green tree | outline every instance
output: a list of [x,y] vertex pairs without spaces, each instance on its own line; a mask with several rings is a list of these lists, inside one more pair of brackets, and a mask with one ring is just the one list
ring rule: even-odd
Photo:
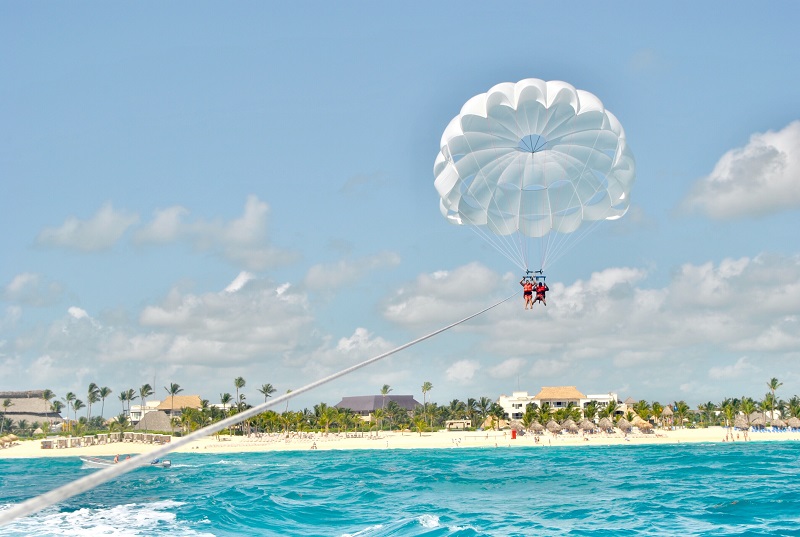
[[499,430],[500,421],[506,418],[506,413],[502,406],[495,401],[491,406],[489,413],[496,421],[497,426],[495,430]]
[[419,433],[420,437],[422,436],[426,423],[424,418],[425,417],[421,415],[416,417],[415,417],[413,421],[415,427]]
[[55,393],[49,389],[45,389],[42,393],[42,398],[44,402],[45,412],[45,416],[48,417],[48,424],[50,422],[48,414],[48,410],[50,407],[50,401],[55,398]]
[[67,420],[69,423],[69,431],[72,432],[72,423],[69,416],[69,412],[73,409],[72,402],[76,399],[76,395],[72,392],[68,392],[64,397],[63,400],[66,404],[67,410]]
[[689,415],[690,409],[688,405],[685,401],[681,400],[674,403],[674,416],[678,426],[684,427],[684,419]]
[[384,409],[386,405],[385,400],[386,402],[386,397],[392,390],[392,389],[388,384],[384,384],[381,389],[380,392],[383,398],[382,407]]
[[170,397],[171,401],[170,418],[174,418],[174,397],[184,390],[176,383],[170,383],[169,387],[164,387],[165,390]]
[[266,404],[267,400],[276,390],[271,384],[267,383],[268,384],[263,384],[261,388],[257,390],[263,395],[264,395],[265,400]]
[[99,401],[99,387],[93,382],[91,382],[88,387],[87,394],[87,422],[91,421],[91,410],[92,404]]
[[[422,386],[421,389],[423,396],[423,407],[427,413],[427,407],[426,394],[432,390],[433,386],[431,382],[427,381],[425,381]],[[429,423],[432,423],[430,419],[429,417]]]
[[111,395],[112,391],[109,387],[101,387],[99,391],[99,395],[101,399],[101,415],[104,415],[104,403],[105,399]]
[[[86,406],[84,402],[79,399],[75,398],[72,403],[72,408],[75,416],[75,420],[77,424],[78,423],[77,412]],[[76,432],[76,437],[78,434],[76,430]]]
[[771,401],[772,404],[770,410],[770,414],[773,420],[775,416],[774,412],[776,397],[775,392],[784,384],[780,382],[779,383],[778,379],[773,377],[767,384],[772,396]]
[[2,404],[3,410],[3,419],[0,423],[0,433],[2,433],[6,423],[6,415],[8,410],[13,404],[10,398],[4,399]]

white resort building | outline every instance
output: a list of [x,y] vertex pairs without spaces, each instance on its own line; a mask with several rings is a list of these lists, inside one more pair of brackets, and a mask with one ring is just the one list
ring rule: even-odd
[[595,401],[598,405],[602,406],[612,401],[619,405],[618,394],[611,392],[604,394],[595,394],[585,395],[573,386],[559,386],[557,387],[542,387],[539,393],[532,396],[523,391],[513,392],[511,396],[501,395],[497,402],[504,410],[509,419],[517,420],[522,418],[529,403],[534,403],[538,406],[545,402],[549,403],[553,409],[565,408],[571,403],[583,410],[591,401]]

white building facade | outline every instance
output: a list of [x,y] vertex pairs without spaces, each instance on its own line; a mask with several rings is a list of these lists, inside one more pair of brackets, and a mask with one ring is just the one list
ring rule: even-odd
[[583,410],[593,400],[600,407],[604,406],[611,402],[618,404],[618,395],[612,392],[601,394],[584,395],[573,386],[563,386],[561,387],[544,387],[535,396],[524,391],[512,392],[512,396],[501,395],[497,402],[504,410],[508,418],[512,420],[522,419],[528,404],[533,403],[540,407],[543,402],[548,402],[553,409],[566,408],[570,402]]

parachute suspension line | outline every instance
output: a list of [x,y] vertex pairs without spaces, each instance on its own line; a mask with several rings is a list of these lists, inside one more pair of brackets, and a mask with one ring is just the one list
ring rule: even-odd
[[[590,221],[588,225],[582,219],[582,224],[579,226],[580,234],[573,238],[575,231],[569,234],[564,234],[556,232],[551,232],[548,237],[548,243],[546,251],[542,259],[542,265],[551,264],[551,257],[553,262],[560,258],[577,244],[592,230],[596,228],[598,220]],[[596,136],[590,149],[595,150],[601,134],[602,128],[596,128]],[[578,181],[582,177],[588,166],[588,160],[584,160],[582,169],[577,174]],[[574,189],[569,202],[573,201],[578,194]],[[566,155],[571,156],[571,147],[570,152]],[[596,194],[600,189],[595,189]],[[581,211],[584,207],[581,203]]]
[[[520,267],[524,265],[524,256],[519,245],[514,242],[510,235],[489,234],[486,230],[484,225],[477,224],[470,222],[470,227],[481,237],[499,252],[516,265]],[[482,169],[477,160],[476,154],[465,131],[464,139],[470,150],[469,153],[475,161],[477,172],[476,172],[474,181],[482,180],[484,184],[488,185],[485,175],[480,170]],[[486,210],[487,220],[491,222],[491,214],[487,207],[481,207]],[[491,127],[486,117],[487,127]],[[493,148],[496,153],[498,148],[493,145]]]
[[382,354],[371,358],[264,403],[205,427],[146,453],[139,454],[130,459],[101,470],[18,504],[0,513],[0,527],[17,519],[34,513],[96,487],[142,466],[146,466],[154,459],[161,458],[178,448],[241,422],[262,412],[271,407],[344,376],[437,335],[474,318],[500,305],[514,297],[518,296],[517,292],[494,304],[453,323]]

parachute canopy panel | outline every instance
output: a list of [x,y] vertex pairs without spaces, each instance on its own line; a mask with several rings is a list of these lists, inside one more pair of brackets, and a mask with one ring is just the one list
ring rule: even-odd
[[628,210],[631,190],[635,180],[635,163],[620,122],[593,94],[575,88],[567,82],[526,79],[516,83],[502,83],[467,101],[445,129],[434,166],[435,187],[439,195],[442,214],[453,224],[481,227],[493,234],[504,236],[512,234],[535,238],[544,237],[551,233],[572,233],[586,223],[619,218]]

